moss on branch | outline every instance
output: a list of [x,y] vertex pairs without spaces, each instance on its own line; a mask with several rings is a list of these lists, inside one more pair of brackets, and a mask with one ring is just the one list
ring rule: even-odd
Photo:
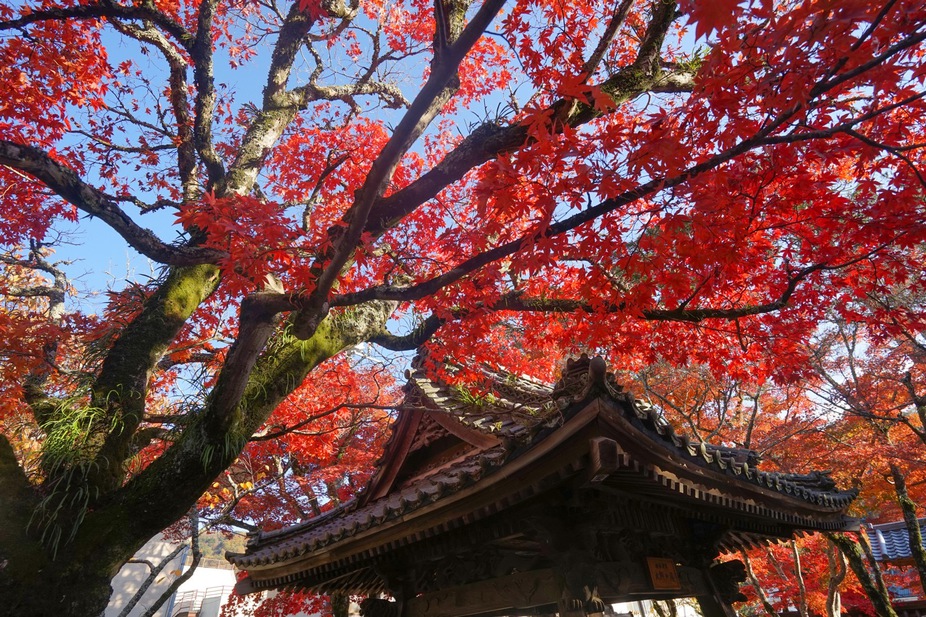
[[147,385],[152,371],[186,322],[196,309],[214,290],[219,280],[219,269],[215,266],[206,264],[172,269],[164,281],[147,301],[138,317],[125,327],[107,354],[99,375],[92,388],[91,406],[106,411],[91,428],[87,445],[94,457],[96,476],[91,483],[102,491],[112,490],[122,484],[123,474],[122,464],[131,454],[131,441],[144,413]]
[[348,348],[382,334],[396,304],[389,302],[371,302],[351,309],[332,312],[321,320],[314,334],[304,341],[292,335],[289,322],[278,328],[250,370],[245,387],[238,401],[232,401],[233,413],[220,419],[214,417],[219,402],[214,400],[192,419],[170,449],[114,495],[113,506],[123,524],[142,529],[140,536],[155,533],[184,514],[191,504],[206,490],[217,474],[230,465],[245,446],[249,437],[263,424],[277,406],[300,385],[309,373],[327,359]]

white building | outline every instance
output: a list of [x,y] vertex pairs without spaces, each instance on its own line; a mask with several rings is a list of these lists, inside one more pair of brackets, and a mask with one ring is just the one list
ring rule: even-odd
[[[203,560],[190,578],[181,585],[173,596],[155,613],[156,617],[218,617],[222,606],[232,591],[235,581],[235,574],[231,565],[219,560]],[[148,576],[150,571],[149,566],[144,563],[127,563],[112,581],[114,591],[103,617],[118,617]],[[154,582],[145,592],[141,599],[126,617],[139,617],[146,612],[188,566],[182,565],[188,558],[189,548],[185,547],[161,571]],[[148,542],[135,556],[135,560],[146,560],[156,567],[179,546],[160,536]]]
[[[234,586],[236,580],[234,568],[223,559],[203,559],[193,573],[161,607],[154,617],[218,617]],[[133,558],[140,563],[127,563],[112,581],[113,595],[102,617],[118,617],[147,578],[150,571],[149,566],[141,561],[146,560],[156,567],[177,548],[178,544],[158,536],[147,543]],[[189,566],[189,547],[185,546],[161,571],[126,617],[141,617]],[[350,616],[359,617],[359,607],[351,603]],[[290,617],[317,617],[300,613]]]

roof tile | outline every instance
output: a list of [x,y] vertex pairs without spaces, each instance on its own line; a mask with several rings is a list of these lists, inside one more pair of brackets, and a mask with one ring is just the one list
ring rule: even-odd
[[[882,524],[868,525],[866,529],[874,555],[877,561],[894,561],[912,558],[909,540],[909,533],[904,521]],[[924,538],[923,545],[926,549],[926,518],[919,520],[920,531]]]

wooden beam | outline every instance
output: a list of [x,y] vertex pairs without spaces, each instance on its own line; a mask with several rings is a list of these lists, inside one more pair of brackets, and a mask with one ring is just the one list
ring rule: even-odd
[[495,579],[423,594],[410,600],[407,604],[405,617],[457,617],[509,610],[513,613],[534,607],[555,604],[561,595],[552,570],[546,569],[535,571],[519,573]]
[[[552,569],[528,571],[494,579],[422,594],[408,601],[403,617],[465,617],[490,614],[528,614],[537,612],[531,609],[547,608],[553,611],[563,596],[561,585]],[[669,591],[655,591],[643,563],[596,563],[599,595],[607,603],[641,599],[663,599],[710,595],[711,591],[702,573],[695,568],[678,567],[680,589]]]

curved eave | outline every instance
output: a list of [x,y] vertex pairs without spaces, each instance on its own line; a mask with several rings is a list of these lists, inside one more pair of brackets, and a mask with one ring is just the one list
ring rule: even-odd
[[[380,516],[373,517],[362,528],[345,525],[335,533],[321,539],[281,546],[272,541],[262,546],[252,546],[249,553],[229,556],[229,561],[250,573],[253,585],[258,588],[272,587],[294,580],[304,572],[338,561],[355,561],[387,551],[399,546],[438,535],[453,528],[476,521],[529,498],[552,485],[576,474],[584,465],[582,458],[587,452],[587,446],[564,459],[548,457],[549,453],[565,443],[598,415],[597,406],[588,406],[558,429],[501,465],[484,469],[485,473],[472,484],[452,493],[440,495],[409,508],[389,508],[387,501],[396,497],[390,496],[373,502],[353,513],[375,509]],[[500,504],[498,494],[505,495]],[[505,446],[497,446],[502,452]]]
[[[652,480],[670,491],[723,507],[733,507],[746,513],[784,520],[796,513],[801,513],[806,517],[824,516],[843,513],[857,495],[856,491],[817,491],[788,482],[783,475],[766,473],[714,454],[712,462],[706,462],[698,455],[692,454],[685,448],[676,446],[672,441],[654,439],[651,431],[642,429],[626,417],[627,411],[622,403],[606,396],[598,398],[603,407],[600,419],[603,426],[602,433],[614,439],[640,467],[639,472],[648,474]],[[721,498],[724,494],[743,495],[737,499]]]
[[[654,444],[652,436],[627,420],[620,405],[608,397],[597,396],[586,402],[559,428],[541,436],[523,450],[512,454],[498,445],[495,459],[487,463],[470,483],[446,492],[418,493],[410,500],[395,493],[313,528],[317,532],[332,527],[332,532],[301,538],[292,533],[255,545],[249,554],[229,557],[231,562],[248,570],[254,590],[291,584],[308,575],[347,576],[351,570],[368,559],[413,542],[424,540],[476,521],[525,500],[584,472],[589,481],[588,487],[627,487],[639,497],[683,508],[699,504],[717,513],[737,513],[748,519],[774,521],[790,529],[837,530],[850,529],[854,522],[842,514],[852,497],[833,499],[826,503],[815,503],[796,495],[788,495],[710,466],[697,464],[668,444]],[[596,447],[609,447],[618,451],[614,464],[595,473]]]

